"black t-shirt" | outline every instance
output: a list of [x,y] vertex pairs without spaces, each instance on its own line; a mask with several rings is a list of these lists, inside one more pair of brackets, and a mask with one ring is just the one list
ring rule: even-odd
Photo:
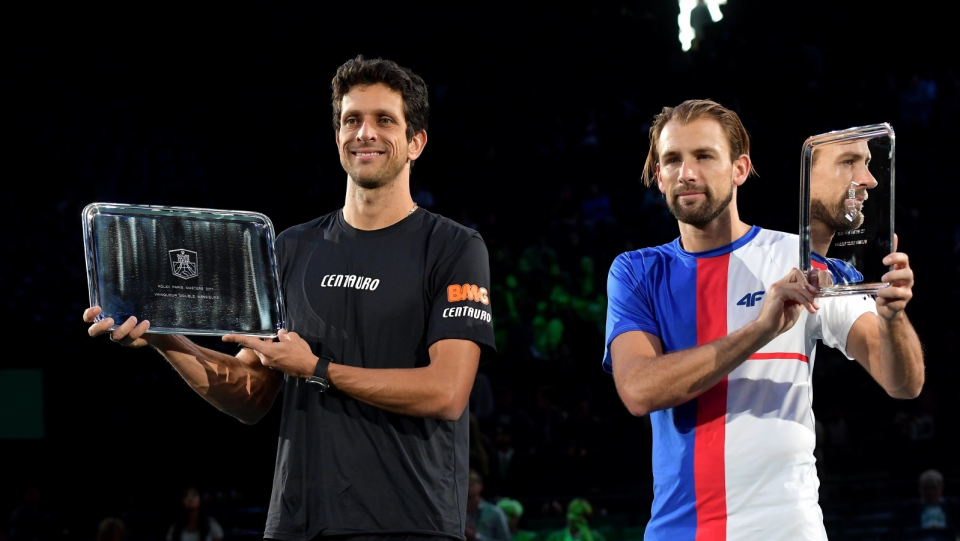
[[[281,286],[286,305],[286,327],[308,341],[315,354],[330,357],[336,363],[373,369],[422,367],[429,365],[428,346],[441,339],[467,339],[479,344],[485,356],[495,347],[489,302],[489,267],[486,247],[478,233],[421,208],[393,226],[373,231],[360,231],[345,223],[341,210],[282,232],[277,241]],[[339,392],[318,393],[302,379],[286,376],[282,395],[283,409],[273,488],[264,537],[290,541],[303,541],[319,535],[378,534],[439,535],[463,539],[468,471],[468,413],[451,422],[393,414],[351,398]]]

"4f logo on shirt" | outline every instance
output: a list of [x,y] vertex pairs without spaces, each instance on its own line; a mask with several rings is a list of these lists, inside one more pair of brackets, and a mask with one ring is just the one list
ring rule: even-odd
[[448,302],[471,301],[479,302],[485,305],[489,305],[489,294],[487,289],[476,285],[466,284],[461,285],[455,284],[447,287]]
[[765,293],[765,291],[760,291],[756,292],[747,294],[737,302],[737,306],[742,306],[751,307],[755,306],[758,301],[760,301],[762,297]]

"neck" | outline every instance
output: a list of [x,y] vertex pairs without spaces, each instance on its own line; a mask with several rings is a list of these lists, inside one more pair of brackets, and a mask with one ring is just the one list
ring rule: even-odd
[[819,220],[810,220],[811,249],[825,258],[830,245],[835,234],[835,231],[831,229],[823,222]]
[[681,235],[681,243],[685,251],[696,253],[706,251],[727,245],[747,234],[751,227],[740,220],[734,201],[732,201],[728,208],[715,219],[706,225],[699,226],[678,222]]
[[375,230],[385,228],[398,222],[406,217],[414,206],[409,187],[409,169],[405,167],[400,176],[388,184],[374,189],[366,189],[360,186],[348,177],[347,182],[347,188],[343,212],[345,221],[351,226],[360,230]]

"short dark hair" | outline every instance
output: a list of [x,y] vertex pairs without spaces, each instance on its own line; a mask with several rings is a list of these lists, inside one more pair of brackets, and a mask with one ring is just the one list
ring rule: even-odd
[[[643,172],[643,180],[646,186],[651,186],[655,177],[656,166],[659,162],[659,138],[664,127],[670,120],[677,120],[684,125],[704,117],[711,118],[718,121],[726,134],[731,151],[731,162],[737,159],[742,155],[750,155],[750,142],[748,133],[736,113],[711,100],[688,100],[675,107],[664,107],[660,113],[654,117],[654,121],[649,131],[650,146]],[[757,175],[752,163],[748,175]]]
[[365,86],[383,84],[402,95],[405,120],[407,124],[406,136],[409,142],[417,132],[428,130],[429,107],[427,86],[423,79],[408,68],[401,67],[396,62],[380,58],[367,59],[360,55],[349,60],[339,67],[332,81],[333,126],[338,132],[341,124],[342,98],[355,86]]

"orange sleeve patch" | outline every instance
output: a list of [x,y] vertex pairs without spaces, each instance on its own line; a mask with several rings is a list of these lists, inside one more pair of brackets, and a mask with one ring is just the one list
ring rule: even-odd
[[465,299],[462,294],[460,285],[455,284],[448,286],[447,290],[447,294],[448,302],[457,302]]

